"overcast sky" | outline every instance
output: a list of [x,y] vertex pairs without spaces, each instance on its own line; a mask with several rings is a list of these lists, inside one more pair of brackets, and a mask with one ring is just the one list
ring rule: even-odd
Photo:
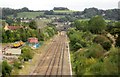
[[18,9],[23,7],[27,7],[31,10],[50,10],[54,8],[52,7],[66,7],[72,10],[77,10],[81,11],[85,9],[86,8],[95,7],[101,9],[111,9],[118,8],[118,3],[120,0],[0,0],[0,7],[8,7]]

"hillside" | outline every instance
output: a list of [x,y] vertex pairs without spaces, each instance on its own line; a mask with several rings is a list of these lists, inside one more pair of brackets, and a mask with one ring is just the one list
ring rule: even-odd
[[71,13],[76,12],[78,11],[70,10],[54,10],[55,13]]
[[[21,17],[34,18],[37,16],[42,15],[45,13],[43,12],[20,12],[22,13],[17,13],[17,17],[21,18]],[[12,16],[13,18],[13,15],[10,15],[10,18]]]

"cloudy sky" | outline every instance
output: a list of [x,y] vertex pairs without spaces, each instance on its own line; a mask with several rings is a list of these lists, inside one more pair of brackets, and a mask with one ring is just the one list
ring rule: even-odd
[[0,7],[8,7],[18,9],[23,7],[27,7],[31,10],[50,10],[54,8],[52,7],[67,7],[72,10],[81,10],[81,11],[85,9],[86,8],[95,7],[101,9],[109,9],[118,8],[118,3],[120,0],[0,0]]

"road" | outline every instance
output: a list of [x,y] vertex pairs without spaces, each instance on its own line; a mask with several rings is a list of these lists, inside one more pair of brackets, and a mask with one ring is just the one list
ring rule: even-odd
[[43,51],[42,56],[41,55],[38,63],[35,68],[35,70],[34,68],[30,75],[42,75],[46,76],[51,75],[57,76],[60,75],[58,76],[67,75],[72,75],[72,73],[70,59],[69,46],[67,40],[67,36],[65,32],[60,32],[57,36],[53,38],[49,45],[48,45],[46,50],[42,51],[42,53]]

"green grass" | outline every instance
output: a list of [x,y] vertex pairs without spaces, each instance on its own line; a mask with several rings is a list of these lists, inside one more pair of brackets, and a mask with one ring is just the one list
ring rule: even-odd
[[89,21],[91,19],[79,19],[79,21]]
[[[22,18],[20,17],[24,18],[23,17],[31,18],[35,18],[36,16],[43,15],[45,13],[43,12],[20,12],[22,13],[17,13],[17,17]],[[14,15],[9,16],[12,17]]]
[[[91,19],[89,19],[79,19],[79,21],[87,21]],[[105,20],[105,22],[110,22],[112,20]]]
[[70,14],[74,12],[78,12],[77,11],[69,10],[54,10],[55,13],[65,13]]
[[105,20],[105,22],[110,22],[112,20]]
[[54,12],[66,13],[76,12],[77,11],[69,10],[54,10]]

